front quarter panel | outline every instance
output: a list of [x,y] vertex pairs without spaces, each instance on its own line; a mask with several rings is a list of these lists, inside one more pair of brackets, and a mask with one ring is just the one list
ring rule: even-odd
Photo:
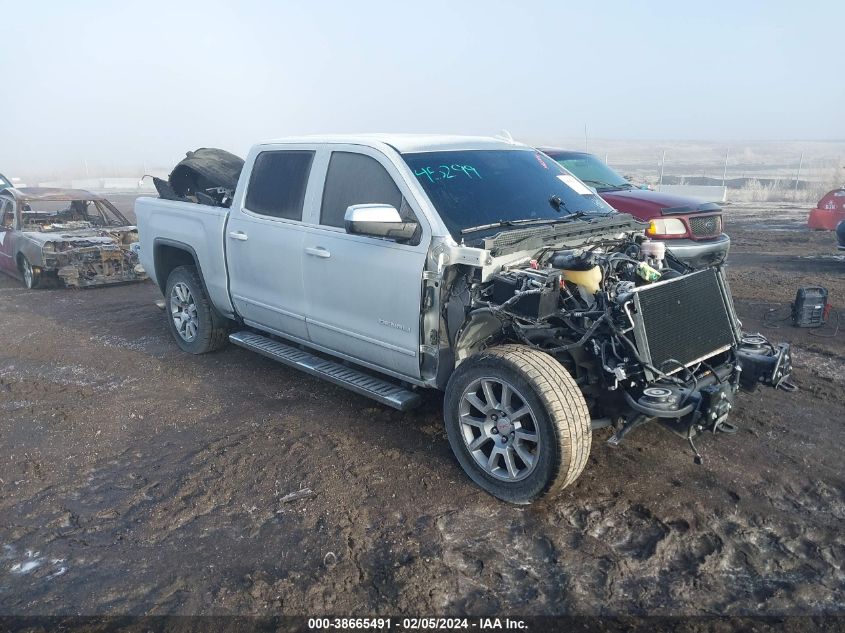
[[14,236],[15,247],[14,254],[16,263],[18,254],[25,256],[32,266],[43,267],[44,261],[42,244],[35,241],[20,232],[16,232]]

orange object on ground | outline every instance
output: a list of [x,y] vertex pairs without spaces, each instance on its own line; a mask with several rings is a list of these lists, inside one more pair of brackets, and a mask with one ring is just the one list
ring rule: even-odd
[[829,192],[818,202],[817,207],[811,210],[808,219],[808,228],[816,230],[834,230],[839,222],[845,219],[845,186]]

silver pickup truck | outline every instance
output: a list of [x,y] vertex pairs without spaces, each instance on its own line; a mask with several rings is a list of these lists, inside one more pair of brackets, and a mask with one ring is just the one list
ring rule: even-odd
[[683,438],[698,459],[693,440],[703,432],[735,432],[728,418],[736,391],[762,385],[789,386],[790,348],[742,331],[722,268],[691,271],[660,244],[646,239],[641,223],[616,211],[554,160],[529,147],[492,138],[403,135],[287,138],[254,146],[230,190],[202,177],[176,194],[164,183],[162,198],[140,198],[136,204],[143,265],[164,294],[169,328],[181,349],[196,354],[213,351],[231,342],[403,410],[419,404],[422,388],[445,390],[444,419],[451,448],[468,476],[494,496],[524,504],[572,484],[586,466],[593,430],[612,426],[609,444],[618,444],[636,425],[656,421]]

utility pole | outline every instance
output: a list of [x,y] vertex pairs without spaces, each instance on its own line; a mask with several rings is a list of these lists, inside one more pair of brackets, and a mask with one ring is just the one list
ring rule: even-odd
[[802,152],[799,159],[798,169],[797,170],[795,184],[795,195],[797,199],[799,181],[800,175],[803,162],[803,152]]
[[727,167],[728,163],[729,151],[727,151],[725,157],[723,173],[722,185],[723,189],[726,185],[726,179]]
[[659,192],[662,188],[664,172],[665,158],[665,150],[663,150],[661,159],[660,164],[660,174],[659,179],[658,190]]

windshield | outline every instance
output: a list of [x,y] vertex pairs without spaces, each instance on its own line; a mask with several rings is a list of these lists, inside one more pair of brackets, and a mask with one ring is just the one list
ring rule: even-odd
[[128,221],[110,204],[101,200],[90,201],[82,200],[54,201],[25,200],[21,203],[21,215],[23,230],[44,232],[106,227],[119,227],[129,225]]
[[614,210],[587,187],[559,165],[540,153],[532,150],[478,150],[446,151],[402,154],[405,160],[429,197],[453,237],[459,242],[468,229],[493,225],[471,233],[473,238],[501,231],[500,225],[529,220],[554,222],[574,213],[610,213]]
[[0,175],[0,190],[5,189],[3,188],[11,187],[11,183],[1,174]]
[[553,158],[564,167],[590,186],[600,191],[615,189],[625,189],[634,187],[626,179],[593,155],[559,156],[552,154]]

